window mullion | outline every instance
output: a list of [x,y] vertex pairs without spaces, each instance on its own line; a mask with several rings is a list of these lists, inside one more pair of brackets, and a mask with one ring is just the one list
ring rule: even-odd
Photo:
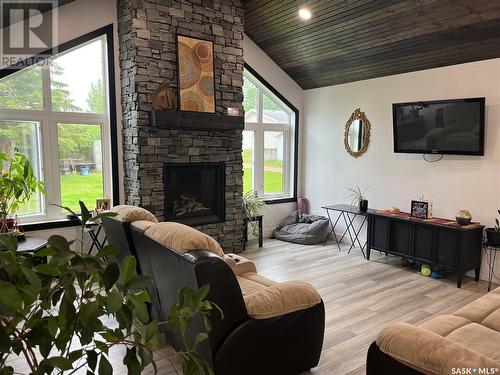
[[103,188],[104,198],[112,198],[112,170],[110,128],[109,124],[110,102],[109,103],[110,94],[109,90],[114,90],[114,87],[110,87],[109,82],[108,70],[109,64],[114,64],[114,61],[109,61],[107,51],[107,43],[102,43],[101,41],[102,54],[104,61],[102,73],[104,88],[106,91],[104,107],[105,120],[101,125],[101,136],[102,158]]
[[44,66],[42,69],[42,79],[43,99],[44,105],[43,107],[46,114],[50,113],[52,109],[52,103],[51,82],[50,65],[48,66]]
[[42,70],[43,109],[45,115],[41,125],[42,141],[42,162],[44,166],[44,172],[43,176],[46,190],[45,201],[45,211],[48,219],[59,218],[58,210],[53,204],[60,204],[58,197],[58,181],[56,172],[58,163],[54,164],[54,160],[57,160],[57,154],[54,158],[54,153],[57,153],[57,134],[54,134],[51,115],[52,105],[51,78],[50,65],[45,65]]
[[105,121],[101,123],[101,140],[102,162],[103,186],[103,197],[107,199],[112,199],[112,183],[111,152],[109,121]]
[[263,129],[259,127],[255,132],[254,145],[255,152],[254,159],[254,190],[258,192],[259,197],[264,195],[264,133]]
[[284,146],[283,164],[283,180],[284,194],[289,195],[290,193],[290,183],[292,171],[291,166],[293,164],[291,152],[291,132],[289,128],[284,131],[284,141],[283,148]]
[[48,201],[47,210],[47,214],[50,219],[55,219],[60,218],[61,215],[60,208],[53,204],[61,205],[59,159],[57,125],[55,120],[49,116],[45,129],[45,144],[48,152],[46,152],[45,159],[48,171],[46,179],[48,182],[48,186],[46,200]]
[[[289,194],[292,194],[296,188],[292,183],[297,179],[296,174],[299,166],[294,164],[299,160],[296,157],[296,155],[299,155],[295,143],[295,139],[299,136],[295,133],[299,131],[295,126],[295,114],[289,117],[290,122],[289,126],[288,145],[289,149],[288,154],[288,160],[290,161],[288,169],[288,184]],[[297,191],[294,192],[297,194]]]
[[104,62],[102,65],[102,73],[104,89],[109,92],[103,97],[105,101],[104,106],[104,110],[106,118],[109,118],[110,108],[110,104],[109,100],[110,96],[109,90],[114,90],[114,87],[110,87],[109,83],[108,68],[109,64],[114,64],[114,61],[109,61],[108,58],[107,47],[107,43],[103,43],[101,40],[102,57],[103,55]]
[[258,128],[256,132],[255,143],[256,154],[255,169],[255,175],[254,179],[257,192],[259,196],[264,196],[264,132],[262,127],[263,113],[263,91],[261,87],[257,86],[258,99],[257,102],[258,124]]
[[52,88],[51,81],[52,77],[50,65],[43,68],[43,76],[44,109],[47,114],[44,129],[44,141],[45,151],[44,162],[47,172],[45,176],[45,181],[47,186],[46,203],[47,201],[46,211],[49,219],[59,219],[61,216],[61,209],[54,204],[61,205],[59,159],[57,124],[52,111]]

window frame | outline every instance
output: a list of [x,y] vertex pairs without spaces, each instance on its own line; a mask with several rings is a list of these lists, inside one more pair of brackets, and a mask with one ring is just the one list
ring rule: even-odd
[[[283,184],[290,186],[290,193],[285,197],[274,197],[265,195],[261,196],[268,204],[274,204],[296,202],[297,198],[298,164],[299,124],[299,110],[271,85],[247,63],[245,61],[244,67],[253,77],[257,82],[251,79],[252,84],[264,87],[264,94],[273,99],[274,95],[281,103],[276,103],[280,108],[283,103],[288,108],[281,108],[286,112],[291,112],[290,126],[283,124],[272,124],[266,123],[264,127],[260,128],[262,135],[262,140],[255,140],[258,133],[257,131],[259,124],[264,124],[263,119],[257,118],[258,122],[246,124],[244,130],[253,131],[254,135],[254,141],[253,153],[254,161],[257,157],[257,164],[262,164],[263,169],[263,155],[257,155],[255,145],[259,142],[264,143],[264,135],[265,131],[285,131],[285,137],[288,141],[284,142],[284,160],[288,160],[292,165],[283,170],[284,176]],[[259,117],[261,112],[260,109],[263,105],[263,95],[258,95],[257,102],[257,116]],[[254,162],[252,179],[255,178],[256,163]],[[258,159],[262,159],[260,163]],[[256,182],[252,181],[253,185]]]
[[[109,194],[114,205],[118,205],[120,200],[118,165],[118,134],[117,127],[114,40],[114,25],[110,24],[103,27],[61,44],[44,52],[37,56],[29,58],[13,66],[0,70],[0,80],[32,66],[34,62],[47,59],[83,46],[96,39],[103,37],[107,43],[103,51],[103,58],[106,65],[103,70],[103,83],[107,92],[104,105],[105,110],[103,114],[72,112],[49,111],[52,107],[50,75],[48,67],[42,67],[42,74],[43,106],[42,110],[24,110],[0,109],[0,120],[31,121],[40,123],[40,150],[42,170],[42,178],[48,175],[47,180],[54,181],[60,178],[58,171],[53,165],[59,163],[57,151],[48,140],[52,138],[57,139],[57,129],[59,123],[66,123],[100,125],[103,157],[103,187],[105,194]],[[60,182],[59,189],[53,187],[49,189],[42,205],[46,210],[41,214],[23,216],[23,221],[34,221],[22,226],[25,231],[48,229],[77,225],[77,221],[62,218],[58,208],[46,203],[60,199]],[[105,176],[108,172],[112,176]]]

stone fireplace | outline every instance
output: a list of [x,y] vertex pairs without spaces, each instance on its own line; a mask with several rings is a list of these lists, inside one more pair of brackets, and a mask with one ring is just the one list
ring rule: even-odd
[[164,165],[164,170],[163,174],[164,178],[165,200],[165,220],[179,222],[190,225],[199,225],[216,223],[225,221],[225,162],[218,163],[168,163]]
[[[242,166],[242,140],[243,118],[228,116],[228,108],[235,108],[243,115],[242,101],[243,69],[243,6],[241,0],[196,0],[188,1],[158,0],[118,0],[118,28],[120,44],[121,84],[123,119],[123,136],[125,200],[127,204],[139,205],[151,211],[160,220],[175,220],[191,225],[215,238],[226,251],[237,252],[242,250],[243,233],[242,196],[243,177]],[[152,110],[152,94],[159,85],[166,85],[177,92],[177,61],[176,38],[178,34],[212,41],[214,45],[214,60],[216,113],[160,112]],[[205,181],[213,177],[216,190],[212,194],[191,186],[191,182],[205,185]],[[217,165],[216,170],[201,172],[197,168],[204,165],[211,168]]]

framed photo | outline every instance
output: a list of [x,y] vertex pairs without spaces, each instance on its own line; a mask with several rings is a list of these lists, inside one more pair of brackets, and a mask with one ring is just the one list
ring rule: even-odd
[[96,208],[98,212],[105,211],[107,211],[111,209],[111,199],[97,199],[96,202]]
[[429,208],[429,202],[411,200],[411,211],[410,216],[416,218],[422,219],[426,219],[428,218]]
[[213,42],[206,40],[198,39],[180,35],[177,35],[178,84],[179,100],[179,107],[181,111],[215,113],[215,93],[214,70],[214,63]]

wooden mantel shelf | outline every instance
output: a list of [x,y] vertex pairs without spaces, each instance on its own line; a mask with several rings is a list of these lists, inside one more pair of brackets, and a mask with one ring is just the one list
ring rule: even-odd
[[192,112],[171,111],[167,112],[155,110],[150,112],[150,121],[152,125],[159,128],[176,129],[193,129],[216,130],[244,130],[244,117],[238,116],[231,116],[216,114]]

